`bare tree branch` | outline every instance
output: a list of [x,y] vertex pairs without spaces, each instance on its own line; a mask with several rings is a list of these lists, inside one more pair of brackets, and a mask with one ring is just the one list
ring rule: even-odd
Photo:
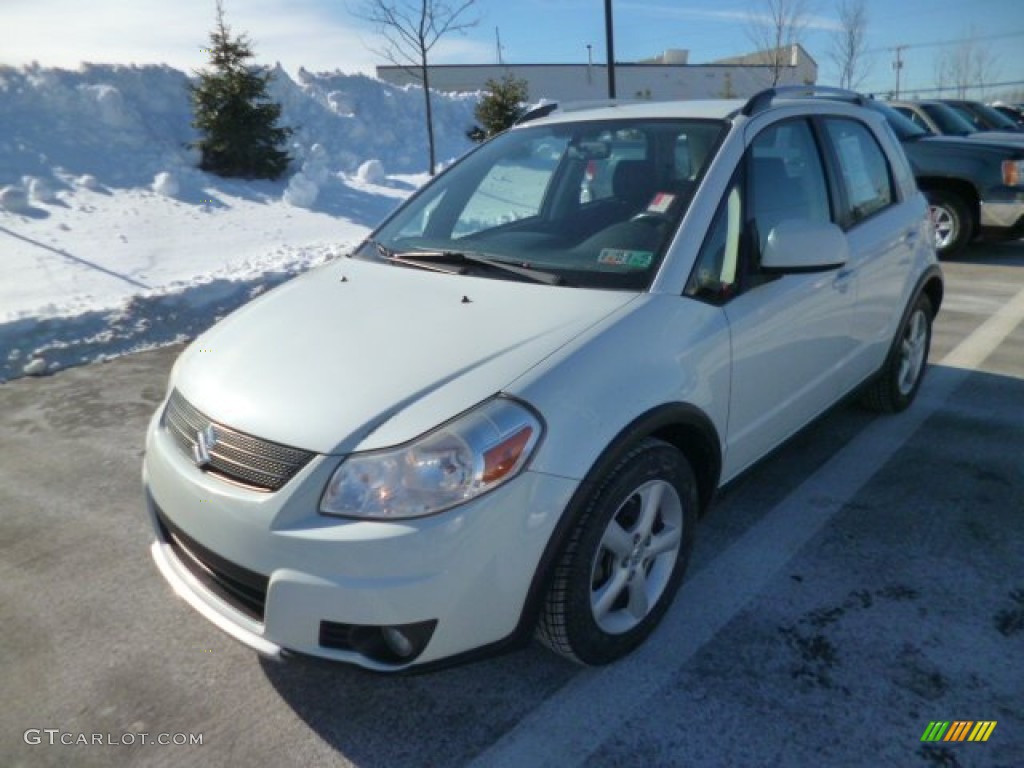
[[972,28],[969,37],[954,48],[947,48],[940,53],[936,61],[936,81],[940,88],[950,87],[954,92],[956,98],[967,98],[969,91],[977,89],[979,98],[984,98],[986,94],[986,83],[992,83],[998,79],[997,59],[990,49],[979,43]]
[[807,0],[759,0],[751,13],[751,20],[747,30],[748,37],[758,50],[764,52],[766,57],[765,63],[770,67],[770,86],[774,87],[780,82],[782,70],[788,59],[793,45],[800,43],[808,22],[808,11]]
[[857,90],[867,73],[864,58],[866,50],[866,40],[868,19],[865,0],[840,0],[837,7],[840,28],[833,36],[830,55],[840,72],[840,87]]
[[383,49],[371,50],[418,79],[423,86],[427,125],[429,174],[434,175],[436,164],[428,65],[428,54],[441,38],[452,32],[462,32],[478,24],[478,19],[464,16],[477,0],[462,0],[455,4],[440,0],[363,0],[354,15],[372,24],[387,44]]

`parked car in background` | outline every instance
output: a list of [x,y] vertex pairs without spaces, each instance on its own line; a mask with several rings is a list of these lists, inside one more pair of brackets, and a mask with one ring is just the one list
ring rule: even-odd
[[1024,236],[1024,145],[973,138],[932,135],[883,102],[866,99],[869,107],[885,115],[908,157],[918,185],[929,201],[939,258],[952,258],[975,238],[994,240],[1016,239]]
[[909,119],[915,124],[933,134],[940,135],[958,136],[986,141],[1001,141],[1024,144],[1024,133],[1008,131],[981,131],[958,111],[943,102],[936,100],[920,100],[916,101],[892,101],[886,102],[895,110]]
[[[881,116],[857,103],[778,89],[741,101],[643,103],[561,112],[515,126],[474,149],[416,193],[351,253],[268,292],[201,335],[175,362],[165,399],[149,424],[144,464],[145,499],[154,535],[150,553],[173,590],[217,626],[266,655],[308,654],[389,672],[477,656],[537,637],[553,651],[585,665],[612,662],[642,643],[669,608],[690,558],[698,521],[719,489],[839,401],[858,391],[873,410],[900,411],[912,404],[927,369],[931,327],[944,295],[926,208],[903,151]],[[608,195],[586,176],[613,159]]]
[[980,131],[1004,131],[1022,133],[1021,129],[1014,120],[1004,115],[1000,111],[980,102],[967,100],[944,99],[940,100],[959,113]]
[[1015,122],[1020,128],[1024,129],[1024,104],[1009,104],[1001,102],[993,102],[990,106]]

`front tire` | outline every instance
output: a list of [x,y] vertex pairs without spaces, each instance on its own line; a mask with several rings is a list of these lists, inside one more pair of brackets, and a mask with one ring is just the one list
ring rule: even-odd
[[935,236],[936,255],[941,259],[948,259],[956,255],[965,248],[972,238],[974,227],[972,217],[968,206],[961,196],[952,191],[937,189],[924,191],[929,204],[929,212]]
[[651,633],[666,611],[681,583],[694,541],[698,504],[695,478],[687,459],[674,447],[659,440],[647,439],[631,450],[596,483],[554,569],[537,631],[540,641],[555,652],[584,665],[602,665],[613,661],[632,651]]
[[864,404],[872,410],[890,413],[900,412],[910,405],[918,392],[926,370],[930,345],[934,312],[929,298],[922,293],[918,298],[909,314],[902,321],[893,346],[880,374],[869,386],[864,395]]

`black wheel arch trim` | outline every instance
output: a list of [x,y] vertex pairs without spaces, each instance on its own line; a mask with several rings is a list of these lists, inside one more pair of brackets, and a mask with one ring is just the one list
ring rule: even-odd
[[916,304],[918,298],[925,293],[931,301],[933,313],[933,318],[938,314],[944,295],[944,280],[941,267],[936,263],[928,267],[918,279],[900,318],[900,324],[904,322]]
[[[944,285],[941,267],[937,263],[928,267],[919,278],[901,314],[899,321],[896,326],[897,331],[903,327],[921,295],[927,295],[932,305],[932,320],[937,315],[944,296]],[[892,341],[881,366],[877,372],[868,379],[870,381],[883,371],[900,343],[898,334],[894,333]]]

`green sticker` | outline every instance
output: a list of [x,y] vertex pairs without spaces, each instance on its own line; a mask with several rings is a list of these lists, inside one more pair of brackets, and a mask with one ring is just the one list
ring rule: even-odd
[[639,269],[646,269],[652,264],[654,252],[622,249],[607,249],[602,249],[598,257],[598,262],[605,265],[618,266]]

